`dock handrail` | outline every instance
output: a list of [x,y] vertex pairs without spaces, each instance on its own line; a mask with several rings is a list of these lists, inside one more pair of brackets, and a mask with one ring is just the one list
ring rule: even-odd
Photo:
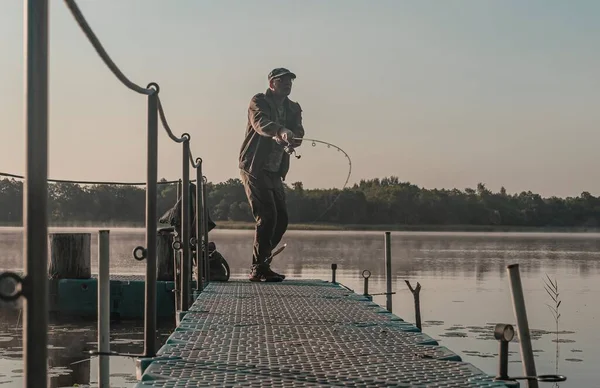
[[[54,179],[48,178],[46,182],[59,183],[81,184],[86,185],[105,185],[128,186],[145,186],[147,182],[138,182],[98,181],[75,180],[59,179]],[[25,176],[10,173],[0,172],[0,177],[4,176],[5,177],[20,179],[25,179]],[[176,184],[180,182],[180,180],[167,180],[163,181],[157,181],[157,185]],[[190,180],[190,182],[195,182],[195,180]]]
[[[156,118],[159,117],[163,128],[172,141],[182,145],[182,188],[181,192],[182,206],[181,242],[180,246],[182,257],[180,264],[181,283],[177,289],[180,294],[178,299],[180,304],[178,308],[182,311],[187,311],[190,300],[191,266],[192,262],[191,253],[193,244],[195,244],[195,251],[199,254],[199,246],[208,246],[207,240],[202,244],[203,238],[190,239],[190,210],[189,189],[190,185],[189,172],[190,163],[194,169],[201,169],[202,158],[195,159],[190,146],[191,135],[185,131],[179,138],[175,135],[168,123],[163,104],[160,98],[160,88],[158,84],[152,82],[145,88],[138,85],[125,76],[106,51],[88,23],[74,0],[64,0],[80,27],[105,64],[120,81],[128,88],[138,93],[148,95],[148,132],[146,205],[146,247],[135,247],[133,256],[138,260],[145,259],[147,264],[145,284],[146,288],[146,304],[144,346],[143,357],[152,357],[156,355],[156,263],[157,259],[156,254],[157,209],[156,205],[157,169],[157,147]],[[196,220],[208,218],[203,214],[207,209],[205,205],[196,207]],[[204,186],[204,181],[197,180],[198,186]],[[198,268],[202,262],[202,255],[199,255]],[[197,278],[199,284],[203,279]],[[199,234],[204,237],[206,233]],[[204,281],[208,280],[206,275]]]
[[[26,4],[26,46],[25,55],[26,91],[27,172],[24,177],[0,172],[0,175],[25,179],[24,201],[25,215],[23,225],[26,244],[24,251],[24,276],[10,272],[0,273],[0,281],[11,280],[17,285],[11,294],[0,293],[0,300],[10,301],[25,297],[23,331],[24,386],[38,388],[47,385],[48,302],[47,289],[47,238],[48,232],[47,207],[48,181],[47,171],[48,163],[48,40],[49,21],[48,0],[29,0]],[[183,239],[182,282],[181,292],[188,297],[179,299],[188,302],[190,286],[191,244],[196,247],[195,252],[200,253],[198,248],[207,237],[206,177],[202,173],[202,158],[194,158],[190,145],[191,137],[187,132],[180,137],[175,136],[168,123],[159,94],[160,86],[152,81],[145,88],[131,81],[110,57],[74,0],[65,0],[66,5],[87,38],[105,64],[120,82],[129,89],[147,97],[147,124],[146,225],[145,247],[139,245],[132,252],[135,259],[146,260],[145,289],[144,350],[140,357],[155,357],[157,350],[156,344],[157,226],[157,185],[175,182],[157,182],[158,148],[158,119],[169,137],[175,143],[183,143],[182,186],[182,235]],[[198,231],[196,239],[190,239],[189,165],[197,170],[197,192],[203,194],[197,198],[196,215]],[[207,258],[200,254],[198,262],[199,275],[207,266]],[[108,182],[77,182],[89,184],[109,184],[132,185],[132,183]],[[75,183],[75,181],[53,180],[58,182]],[[187,303],[182,303],[182,309],[187,310]],[[109,351],[108,355],[119,355]],[[209,280],[205,274],[204,283]],[[209,244],[205,241],[205,250]],[[203,280],[199,276],[198,284]]]

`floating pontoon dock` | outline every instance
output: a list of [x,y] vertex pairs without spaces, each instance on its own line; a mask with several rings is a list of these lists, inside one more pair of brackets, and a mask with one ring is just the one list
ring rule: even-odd
[[254,283],[236,280],[225,283],[210,283],[200,294],[155,358],[138,360],[138,388],[157,387],[194,387],[207,386],[230,387],[302,387],[306,386],[403,387],[507,387],[472,365],[461,361],[460,357],[444,347],[412,325],[372,302],[369,297],[359,295],[338,284],[315,280],[286,280],[281,283]]

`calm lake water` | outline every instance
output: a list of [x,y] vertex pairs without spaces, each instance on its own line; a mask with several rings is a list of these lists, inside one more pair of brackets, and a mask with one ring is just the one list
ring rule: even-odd
[[[392,248],[394,283],[393,312],[407,321],[414,322],[414,303],[404,280],[421,284],[421,309],[424,331],[467,361],[492,375],[496,373],[498,344],[493,338],[493,326],[497,323],[515,323],[506,269],[508,264],[519,263],[520,267],[538,374],[560,373],[568,377],[568,381],[556,385],[544,383],[540,386],[581,387],[599,386],[600,336],[596,330],[600,313],[600,234],[430,233],[394,232],[392,236]],[[372,272],[369,285],[372,293],[385,292],[383,232],[331,232],[289,231],[284,240],[289,246],[274,262],[274,269],[292,278],[310,278],[331,279],[331,263],[338,263],[338,281],[360,293],[362,289],[361,273],[365,268]],[[81,353],[96,348],[96,322],[53,322],[49,329],[51,387],[95,386],[97,381],[97,359],[89,360]],[[0,387],[22,387],[22,322],[20,311],[0,307]],[[210,236],[230,264],[234,277],[246,277],[251,259],[252,231],[215,230]],[[144,243],[144,231],[140,229],[111,229],[111,273],[143,273],[145,266],[131,257],[132,248]],[[126,352],[141,352],[143,348],[143,322],[111,323],[111,350]],[[22,240],[20,229],[0,228],[0,269],[22,269]],[[131,387],[134,383],[134,360],[129,358],[111,358],[112,387]],[[561,299],[558,341],[555,321],[547,305],[554,303],[544,289],[546,275],[557,281]],[[510,343],[509,375],[523,376],[518,342]],[[92,233],[92,271],[97,272],[97,229],[76,229]],[[169,322],[161,324],[162,339],[166,338],[174,326]],[[375,296],[374,301],[385,307],[385,296]]]

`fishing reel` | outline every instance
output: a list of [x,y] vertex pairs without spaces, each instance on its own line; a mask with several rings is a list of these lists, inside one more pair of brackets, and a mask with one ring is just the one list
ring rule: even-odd
[[284,151],[289,155],[293,155],[298,159],[302,158],[301,157],[301,155],[298,155],[295,150],[292,146],[288,144],[284,147]]

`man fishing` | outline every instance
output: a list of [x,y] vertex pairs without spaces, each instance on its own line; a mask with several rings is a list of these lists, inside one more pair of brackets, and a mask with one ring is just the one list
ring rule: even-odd
[[253,281],[282,282],[286,275],[275,273],[270,267],[273,250],[280,242],[288,227],[288,219],[283,182],[289,169],[291,150],[300,146],[305,132],[302,124],[301,107],[297,102],[293,102],[289,98],[296,75],[286,68],[276,68],[268,74],[269,87],[265,93],[259,93],[253,96],[248,107],[248,120],[244,140],[241,147],[239,158],[242,182],[256,223],[253,245],[252,265],[249,280]]

